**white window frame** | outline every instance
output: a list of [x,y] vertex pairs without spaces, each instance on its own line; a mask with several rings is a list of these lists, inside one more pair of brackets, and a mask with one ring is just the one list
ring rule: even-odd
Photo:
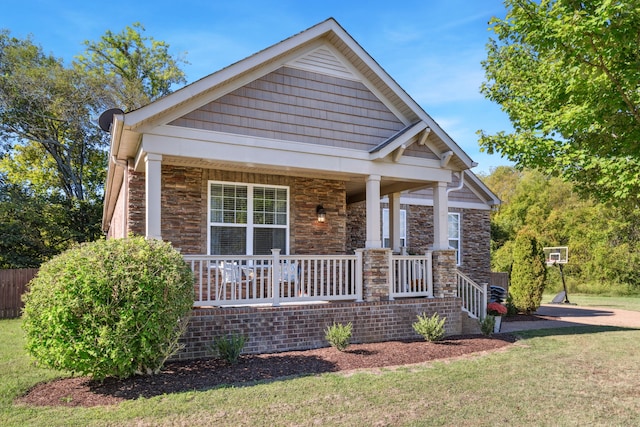
[[[383,208],[382,213],[382,237],[383,247],[390,248],[391,246],[390,235],[389,212],[389,208]],[[407,236],[406,210],[404,209],[400,209],[400,239],[401,247],[407,247],[407,241],[406,234]],[[385,243],[385,240],[389,242]]]
[[[290,188],[286,186],[266,184],[223,181],[217,181],[209,180],[207,187],[207,253],[210,255],[221,255],[219,254],[211,254],[211,229],[213,226],[220,227],[246,227],[247,231],[246,236],[246,255],[253,255],[254,251],[253,238],[253,230],[257,228],[280,228],[285,229],[285,254],[289,254],[291,217],[290,212]],[[247,189],[247,224],[232,224],[228,223],[212,222],[211,215],[211,185],[222,185],[245,186]],[[267,224],[269,225],[254,224],[254,209],[253,196],[255,187],[282,189],[286,190],[287,203],[286,212],[286,225]]]
[[[458,212],[448,212],[448,219],[447,223],[448,237],[449,247],[456,250],[456,265],[459,266],[461,265],[462,253],[462,237],[461,233],[462,229],[461,224],[461,214]],[[457,217],[457,222],[458,228],[457,233],[457,237],[452,237],[449,232],[450,228],[450,220],[452,216]],[[457,241],[458,245],[457,249],[451,245],[451,241]]]

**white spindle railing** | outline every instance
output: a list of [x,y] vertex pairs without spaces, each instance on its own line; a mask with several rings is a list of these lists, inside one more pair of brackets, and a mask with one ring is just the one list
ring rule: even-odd
[[272,256],[224,256],[184,255],[185,261],[190,264],[195,276],[195,306],[214,306],[260,304],[270,304],[276,306],[284,302],[300,302],[346,300],[362,301],[362,254],[350,255],[280,255],[278,250],[274,250]]
[[397,255],[392,255],[391,260],[391,279],[389,291],[391,299],[402,297],[421,297],[419,296],[433,297],[432,253],[429,250],[425,255],[421,256]]
[[459,271],[457,273],[457,289],[458,295],[462,300],[462,309],[474,317],[480,319],[484,319],[486,315],[488,292],[488,284],[480,285]]

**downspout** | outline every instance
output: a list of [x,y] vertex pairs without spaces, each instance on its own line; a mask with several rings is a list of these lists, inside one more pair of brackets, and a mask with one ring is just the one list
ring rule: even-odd
[[446,189],[448,190],[446,192],[448,197],[449,193],[462,190],[462,189],[464,185],[464,179],[465,173],[466,172],[462,171],[460,173],[460,179],[459,183],[457,187]]

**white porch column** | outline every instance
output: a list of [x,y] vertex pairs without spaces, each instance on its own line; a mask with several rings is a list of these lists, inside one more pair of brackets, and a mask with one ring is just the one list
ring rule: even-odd
[[366,235],[365,248],[369,249],[382,248],[381,233],[381,223],[380,192],[380,188],[381,176],[377,175],[371,175],[367,177],[366,186]]
[[448,228],[448,205],[447,184],[446,182],[438,182],[434,189],[434,243],[433,250],[444,250],[449,249]]
[[390,245],[394,253],[401,253],[401,235],[400,230],[401,226],[400,215],[400,192],[396,193],[389,194],[389,236],[391,245]]
[[162,155],[149,153],[145,157],[145,187],[146,227],[146,239],[161,239],[161,169]]

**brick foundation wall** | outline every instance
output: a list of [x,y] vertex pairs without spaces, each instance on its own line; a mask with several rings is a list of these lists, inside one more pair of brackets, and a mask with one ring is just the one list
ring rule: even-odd
[[462,326],[460,298],[413,298],[402,300],[373,302],[320,304],[273,307],[241,307],[194,309],[188,329],[182,339],[185,348],[173,358],[181,360],[212,357],[208,348],[215,338],[232,334],[239,334],[249,337],[244,349],[245,354],[269,353],[325,347],[329,345],[324,337],[326,328],[336,322],[345,324],[349,322],[353,324],[352,343],[376,342],[420,338],[412,328],[418,314],[425,313],[430,316],[437,312],[442,317],[446,317],[445,330],[447,335],[460,334]]

